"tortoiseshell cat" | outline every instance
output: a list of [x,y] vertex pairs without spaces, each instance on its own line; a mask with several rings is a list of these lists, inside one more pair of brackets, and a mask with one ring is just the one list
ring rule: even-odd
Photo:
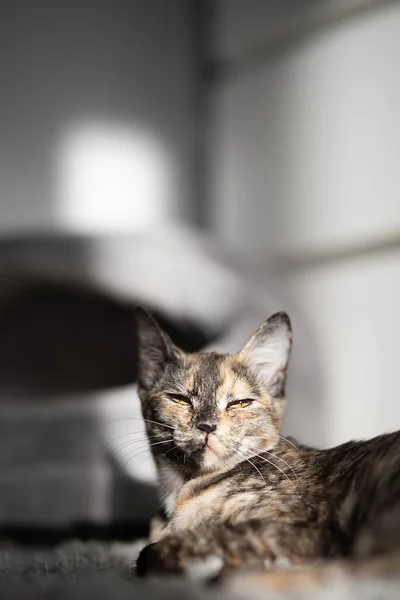
[[139,392],[145,421],[158,474],[165,522],[152,536],[152,543],[143,550],[137,562],[137,573],[181,573],[195,560],[215,556],[222,566],[241,566],[284,559],[296,563],[325,558],[371,556],[400,548],[400,433],[384,434],[369,441],[349,442],[332,449],[320,450],[293,443],[279,435],[285,402],[285,381],[292,340],[290,320],[286,313],[277,313],[267,320],[239,353],[233,355],[219,354],[187,354],[178,349],[145,311],[138,309],[139,363]]

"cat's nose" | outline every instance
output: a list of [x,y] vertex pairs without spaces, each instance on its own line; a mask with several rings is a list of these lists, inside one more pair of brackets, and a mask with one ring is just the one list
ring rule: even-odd
[[217,427],[215,424],[202,423],[198,423],[197,426],[197,428],[209,434],[215,431]]

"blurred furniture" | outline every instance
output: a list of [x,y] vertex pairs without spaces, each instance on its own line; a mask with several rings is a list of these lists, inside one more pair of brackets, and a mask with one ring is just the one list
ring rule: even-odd
[[[155,231],[124,237],[84,238],[45,236],[14,238],[0,242],[0,276],[2,281],[0,304],[0,527],[11,526],[65,528],[88,524],[104,527],[128,522],[134,529],[144,525],[156,509],[157,501],[152,463],[146,454],[130,460],[128,445],[123,440],[125,435],[143,428],[135,385],[137,351],[133,310],[135,303],[147,305],[178,345],[189,351],[211,348],[236,352],[266,317],[276,310],[287,309],[292,315],[297,336],[301,338],[304,328],[293,304],[273,280],[235,258],[224,254],[215,244],[190,231],[175,229],[161,233]],[[311,343],[303,336],[309,352],[296,354],[291,373],[296,389],[296,400],[289,412],[289,426],[296,424],[305,437],[318,416],[310,389],[310,373],[316,363]]]

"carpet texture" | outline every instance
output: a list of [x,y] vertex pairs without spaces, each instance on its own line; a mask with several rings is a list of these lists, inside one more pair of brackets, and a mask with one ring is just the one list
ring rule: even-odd
[[147,600],[315,600],[397,600],[400,596],[400,577],[392,567],[382,569],[382,565],[359,568],[357,573],[347,571],[335,565],[324,570],[300,570],[270,574],[259,572],[240,573],[223,578],[219,584],[206,586],[192,581],[152,579],[143,582],[134,580],[132,567],[144,542],[129,544],[112,544],[74,541],[49,549],[22,548],[12,544],[1,544],[0,549],[0,600],[14,599],[67,600],[131,600],[137,598]]

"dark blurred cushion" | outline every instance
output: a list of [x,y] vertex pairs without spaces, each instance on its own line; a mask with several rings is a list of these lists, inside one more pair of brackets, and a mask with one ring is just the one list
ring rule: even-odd
[[[16,274],[9,270],[1,276],[6,291],[0,299],[0,388],[2,395],[10,393],[32,398],[116,387],[134,382],[136,377],[136,335],[134,313],[134,302],[118,301],[96,290],[44,280],[31,274]],[[193,324],[173,322],[158,312],[155,317],[176,342],[188,351],[196,351],[210,341],[209,337]]]

